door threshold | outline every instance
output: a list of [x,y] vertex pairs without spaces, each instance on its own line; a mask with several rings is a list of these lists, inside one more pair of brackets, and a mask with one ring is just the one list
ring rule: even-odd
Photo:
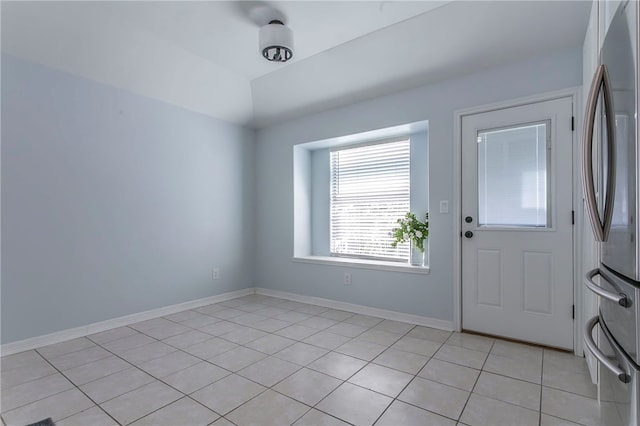
[[567,353],[574,354],[573,350],[535,343],[502,336],[495,335],[484,333],[464,329],[460,332],[463,333],[502,340],[508,342],[520,344],[532,347],[544,349],[548,349]]

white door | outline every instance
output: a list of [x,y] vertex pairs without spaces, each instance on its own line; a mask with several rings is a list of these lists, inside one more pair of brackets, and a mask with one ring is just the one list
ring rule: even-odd
[[573,317],[572,142],[572,98],[562,98],[464,116],[462,123],[462,329],[573,350]]

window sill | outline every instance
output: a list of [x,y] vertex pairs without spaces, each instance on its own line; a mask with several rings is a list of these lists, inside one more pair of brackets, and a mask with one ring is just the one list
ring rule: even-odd
[[339,266],[346,266],[355,268],[368,269],[419,274],[423,274],[425,275],[430,273],[430,268],[428,267],[413,266],[408,264],[393,262],[364,259],[345,258],[328,256],[301,256],[299,257],[293,257],[293,261],[299,263],[306,263]]

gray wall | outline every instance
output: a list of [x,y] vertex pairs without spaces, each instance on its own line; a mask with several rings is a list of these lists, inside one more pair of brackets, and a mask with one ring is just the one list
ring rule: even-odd
[[[243,128],[123,91],[2,55],[2,157],[1,161],[2,249],[2,282],[1,327],[2,344],[186,301],[253,286],[253,259],[255,186],[254,132]],[[210,269],[220,267],[221,280],[212,281]]]
[[[454,111],[460,109],[581,85],[582,58],[580,49],[572,49],[549,56],[531,59],[500,68],[312,115],[261,130],[257,134],[257,209],[259,213],[257,243],[256,286],[300,294],[337,300],[446,320],[453,320],[453,242],[453,214],[437,214],[439,200],[450,200],[450,212],[454,207],[453,178]],[[293,145],[423,120],[429,120],[430,230],[430,261],[431,273],[427,275],[360,269],[351,270],[345,266],[319,265],[293,262]],[[342,275],[346,271],[352,272],[353,286],[343,286]]]

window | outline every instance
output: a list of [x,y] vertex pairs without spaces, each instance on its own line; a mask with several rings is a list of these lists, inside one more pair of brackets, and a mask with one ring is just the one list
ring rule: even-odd
[[406,261],[409,256],[408,244],[400,245],[396,248],[392,247],[391,230],[397,225],[396,221],[410,210],[410,173],[410,139],[403,139],[365,145],[335,149],[330,152],[330,253],[334,256],[360,257],[387,260]]

